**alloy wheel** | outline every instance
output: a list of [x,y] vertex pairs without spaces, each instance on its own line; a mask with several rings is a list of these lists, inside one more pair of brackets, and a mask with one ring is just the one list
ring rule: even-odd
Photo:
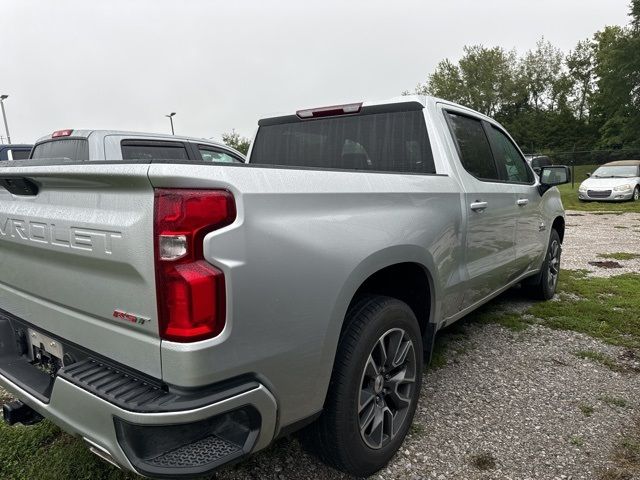
[[412,340],[403,329],[393,328],[384,333],[375,344],[368,357],[361,379],[361,387],[358,400],[358,416],[360,433],[364,442],[372,449],[380,449],[387,445],[398,433],[406,420],[414,393],[416,378],[416,353]]

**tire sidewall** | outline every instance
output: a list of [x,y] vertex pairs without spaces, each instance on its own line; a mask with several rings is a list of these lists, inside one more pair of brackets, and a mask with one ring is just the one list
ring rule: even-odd
[[[346,392],[343,392],[342,405],[347,420],[343,426],[343,434],[347,436],[348,444],[352,447],[348,453],[352,464],[358,465],[360,470],[373,473],[383,467],[390,460],[401,445],[411,425],[418,401],[421,385],[423,365],[422,342],[420,331],[415,315],[407,305],[392,298],[386,303],[384,309],[366,324],[359,341],[353,353],[354,360],[347,369],[346,376],[351,380]],[[394,438],[385,446],[380,449],[373,449],[366,445],[360,434],[358,416],[358,404],[361,385],[361,380],[368,357],[375,344],[382,335],[393,328],[402,328],[410,337],[413,343],[416,360],[416,379],[412,401],[403,426]]]

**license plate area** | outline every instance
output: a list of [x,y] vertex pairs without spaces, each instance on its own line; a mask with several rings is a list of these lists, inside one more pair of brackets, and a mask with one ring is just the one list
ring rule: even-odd
[[28,353],[31,363],[41,369],[54,376],[63,365],[64,353],[63,346],[56,340],[32,329],[28,329],[27,341],[29,346]]

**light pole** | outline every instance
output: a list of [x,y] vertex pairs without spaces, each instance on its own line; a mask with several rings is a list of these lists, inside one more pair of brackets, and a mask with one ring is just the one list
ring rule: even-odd
[[[173,121],[172,117],[177,114],[175,113],[177,112],[173,112],[168,115],[164,115],[170,119],[171,129],[172,135],[175,135],[174,130]],[[6,120],[5,121],[6,123]]]
[[7,121],[6,114],[3,101],[7,98],[8,98],[8,95],[0,95],[0,105],[2,112],[4,123],[6,133],[8,142],[8,144],[11,144],[11,140]]

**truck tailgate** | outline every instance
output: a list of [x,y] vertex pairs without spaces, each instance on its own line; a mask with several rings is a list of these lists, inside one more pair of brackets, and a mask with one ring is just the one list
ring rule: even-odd
[[161,377],[160,344],[157,325],[155,279],[153,256],[153,190],[147,176],[148,164],[88,164],[84,165],[33,166],[0,168],[0,179],[27,179],[39,187],[36,195],[15,195],[0,186],[0,308],[30,323],[39,329],[155,377]]

